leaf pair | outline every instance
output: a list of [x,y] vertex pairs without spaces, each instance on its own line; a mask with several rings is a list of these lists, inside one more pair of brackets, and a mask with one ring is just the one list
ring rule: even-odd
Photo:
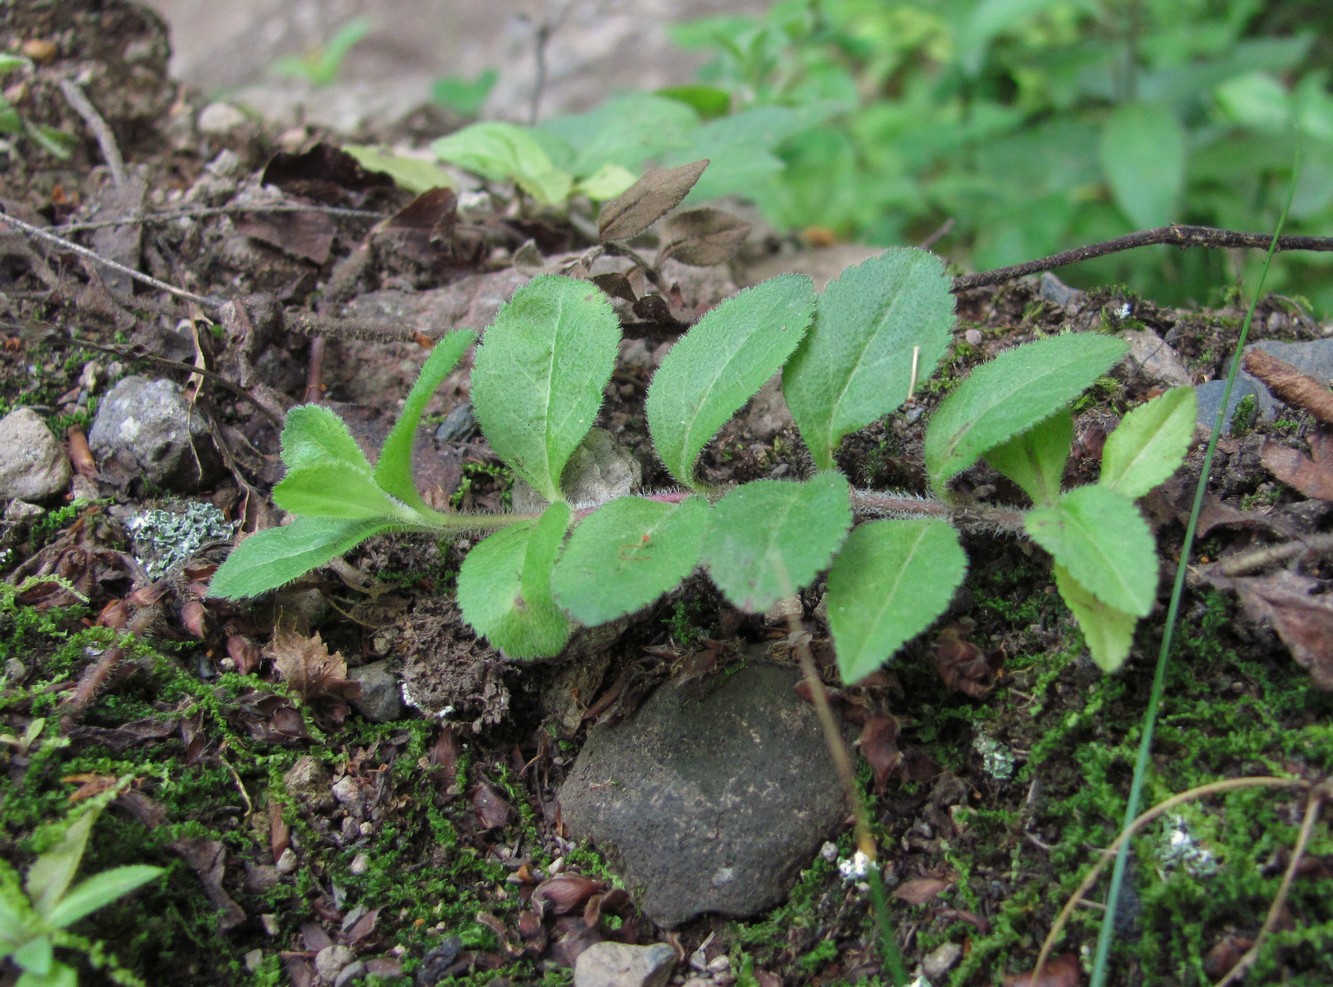
[[939,407],[928,428],[924,454],[932,484],[942,494],[949,479],[982,457],[1026,492],[1035,505],[1023,518],[1028,534],[1055,558],[1057,587],[1080,624],[1094,659],[1107,671],[1117,669],[1127,657],[1137,619],[1147,615],[1156,597],[1157,563],[1153,538],[1133,502],[1172,474],[1184,458],[1193,432],[1195,394],[1188,387],[1171,390],[1130,413],[1106,441],[1100,482],[1062,493],[1061,484],[1074,428],[1067,405],[1124,355],[1128,346],[1114,337],[1072,334],[1038,341],[1010,350],[975,371]]
[[290,525],[262,530],[240,543],[214,575],[208,595],[230,599],[254,596],[280,586],[346,552],[369,537],[385,532],[415,529],[475,527],[478,522],[439,513],[428,507],[416,489],[412,478],[412,446],[419,421],[431,396],[476,338],[469,330],[459,330],[446,335],[429,355],[373,468],[342,420],[329,409],[309,404],[289,410],[282,433],[282,456],[288,472],[274,490],[275,503],[298,516]]

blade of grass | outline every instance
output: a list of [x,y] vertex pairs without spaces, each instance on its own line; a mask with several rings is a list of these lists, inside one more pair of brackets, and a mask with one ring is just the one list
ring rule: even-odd
[[[1184,538],[1169,604],[1153,682],[1147,707],[1122,829],[1130,827],[1138,814],[1140,801],[1148,770],[1156,721],[1164,692],[1165,678],[1189,560],[1216,447],[1226,421],[1230,398],[1254,314],[1293,199],[1300,158],[1298,154],[1286,201],[1271,240],[1262,271],[1254,290],[1236,343],[1219,409],[1214,421]],[[1120,845],[1113,870],[1106,908],[1102,919],[1091,979],[1091,987],[1104,987],[1107,981],[1109,953],[1115,931],[1117,907],[1128,861],[1130,841],[1125,839]]]

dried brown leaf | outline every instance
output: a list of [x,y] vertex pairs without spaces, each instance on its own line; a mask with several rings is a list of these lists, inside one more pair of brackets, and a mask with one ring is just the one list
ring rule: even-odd
[[885,791],[889,774],[903,763],[903,756],[897,744],[900,723],[894,716],[874,715],[865,720],[858,742],[862,754],[873,769],[876,791],[881,794]]
[[235,217],[234,224],[238,233],[276,248],[292,256],[322,265],[329,259],[336,231],[335,223],[328,214],[316,212],[256,212]]
[[599,218],[599,238],[603,241],[627,240],[644,231],[660,218],[679,205],[697,181],[710,161],[705,159],[673,168],[653,168],[620,195],[603,206]]
[[345,658],[338,652],[330,652],[317,633],[307,637],[280,625],[275,631],[272,640],[265,652],[285,682],[289,684],[295,693],[307,702],[322,697],[354,698],[359,695],[359,684],[347,680],[347,666]]
[[469,793],[469,799],[483,830],[487,831],[500,828],[508,824],[513,814],[512,806],[490,785],[484,781],[480,781],[473,785]]
[[976,625],[965,619],[942,629],[937,637],[934,649],[935,664],[938,674],[946,686],[974,698],[984,697],[994,689],[1000,655],[984,651],[974,643],[966,639]]
[[559,874],[540,883],[532,892],[531,901],[543,916],[567,914],[583,908],[593,896],[605,890],[607,886],[606,882],[575,874]]
[[1324,500],[1333,500],[1333,443],[1327,433],[1319,432],[1310,439],[1311,457],[1304,455],[1300,450],[1266,439],[1260,453],[1263,465],[1279,480],[1294,488],[1307,497]]
[[226,864],[226,848],[222,842],[204,837],[183,837],[172,842],[170,846],[197,874],[208,898],[218,910],[217,920],[221,931],[225,932],[246,922],[246,913],[230,896],[223,887]]
[[751,231],[751,224],[725,211],[710,207],[701,207],[676,214],[664,222],[658,257],[659,263],[671,258],[692,266],[708,266],[727,262],[738,251]]
[[1310,577],[1284,570],[1263,576],[1234,579],[1231,584],[1238,594],[1247,614],[1255,620],[1269,621],[1296,661],[1310,673],[1313,686],[1322,691],[1333,691],[1333,595],[1315,592],[1323,588],[1321,582]]
[[912,905],[919,905],[936,897],[949,887],[952,882],[938,878],[925,877],[907,880],[894,889],[893,896]]

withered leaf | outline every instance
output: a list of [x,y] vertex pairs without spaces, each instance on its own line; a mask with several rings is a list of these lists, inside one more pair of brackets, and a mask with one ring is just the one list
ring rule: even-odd
[[509,803],[490,785],[484,781],[478,781],[469,792],[469,799],[483,830],[487,831],[500,828],[508,824],[514,811]]
[[606,882],[575,874],[559,874],[542,882],[532,891],[531,902],[543,916],[567,914],[582,909],[591,898],[607,888]]
[[620,195],[603,206],[599,218],[599,238],[604,241],[626,240],[642,232],[680,203],[697,181],[710,161],[706,159],[672,168],[653,168]]
[[1310,438],[1311,457],[1307,457],[1297,449],[1266,439],[1260,454],[1263,465],[1279,480],[1294,488],[1307,497],[1323,500],[1333,500],[1333,441],[1328,433],[1321,431]]
[[317,633],[306,637],[286,627],[278,626],[266,653],[285,682],[289,684],[295,693],[307,702],[320,697],[330,696],[353,699],[359,695],[360,685],[347,680],[347,666],[345,658],[338,652],[330,652]]
[[970,620],[964,620],[942,629],[937,637],[934,649],[935,664],[938,674],[946,686],[974,698],[982,697],[993,691],[1000,655],[986,652],[966,638],[975,626]]
[[604,293],[613,298],[619,298],[631,304],[637,300],[637,296],[628,277],[618,272],[611,272],[605,274],[595,275],[591,279]]
[[1078,957],[1074,954],[1062,954],[1048,960],[1042,968],[1038,977],[1034,978],[1031,971],[1022,973],[1006,975],[1003,982],[1005,987],[1076,987],[1083,982]]
[[301,153],[279,152],[266,164],[261,181],[266,185],[272,185],[291,195],[305,196],[323,203],[343,205],[360,203],[362,198],[353,194],[377,190],[392,191],[395,187],[394,180],[386,173],[366,170],[350,154],[330,144],[322,142]]
[[739,249],[751,231],[751,224],[725,211],[710,207],[700,207],[673,215],[664,222],[658,257],[659,263],[671,258],[692,266],[708,266],[727,262]]
[[311,261],[322,266],[329,258],[336,230],[333,219],[325,213],[312,212],[281,212],[253,213],[235,218],[235,229],[243,235],[274,247],[294,257]]
[[219,911],[218,920],[220,930],[225,932],[242,924],[247,920],[244,911],[222,886],[226,864],[226,848],[222,842],[204,837],[183,837],[172,842],[170,846],[197,874],[209,899]]
[[889,774],[903,762],[903,756],[897,744],[899,722],[894,716],[874,715],[866,720],[859,737],[858,744],[863,755],[873,770],[876,791],[881,794],[885,791]]
[[1246,612],[1253,619],[1270,622],[1296,661],[1310,673],[1312,684],[1321,691],[1333,691],[1333,595],[1316,592],[1323,584],[1310,577],[1284,570],[1259,577],[1238,578],[1231,581],[1231,585],[1239,595]]
[[907,880],[894,889],[893,896],[910,904],[915,905],[922,904],[937,896],[950,886],[952,882],[938,878],[925,877]]

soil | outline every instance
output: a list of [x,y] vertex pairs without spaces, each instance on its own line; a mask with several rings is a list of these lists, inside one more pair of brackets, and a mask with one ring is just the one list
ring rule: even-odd
[[[333,405],[372,448],[388,429],[433,336],[486,310],[483,286],[522,284],[515,257],[554,264],[591,246],[567,216],[525,213],[499,195],[488,213],[434,199],[425,228],[404,219],[412,197],[343,158],[335,135],[242,122],[218,135],[198,132],[199,101],[169,80],[161,22],[137,7],[91,1],[3,7],[0,48],[29,51],[37,68],[8,93],[23,114],[76,136],[68,161],[17,140],[0,183],[2,209],[197,297],[193,301],[126,278],[67,249],[10,234],[0,241],[0,395],[6,407],[33,406],[69,441],[79,475],[66,502],[4,528],[10,584],[37,573],[62,577],[10,595],[0,611],[0,720],[8,785],[0,797],[0,855],[22,870],[42,847],[40,828],[96,789],[134,779],[96,829],[83,871],[148,861],[169,868],[164,878],[80,925],[148,984],[322,983],[359,973],[378,983],[567,983],[577,953],[599,939],[677,947],[677,985],[888,983],[868,894],[837,871],[855,849],[849,832],[804,872],[787,905],[748,920],[705,918],[662,931],[639,914],[594,853],[567,841],[555,794],[595,719],[628,715],[652,686],[760,642],[787,661],[786,630],[732,610],[700,579],[614,635],[590,636],[559,661],[516,665],[470,635],[449,595],[465,546],[380,538],[259,604],[202,599],[226,545],[209,545],[155,582],[129,556],[124,520],[140,509],[206,500],[251,531],[279,520],[268,495],[281,474],[277,419],[310,398]],[[1201,445],[1177,478],[1145,502],[1164,558],[1162,603],[1141,628],[1130,666],[1109,677],[1090,664],[1042,554],[1020,540],[969,534],[970,576],[946,619],[865,684],[847,689],[825,668],[838,712],[859,736],[859,768],[907,968],[957,986],[1021,982],[1065,900],[1119,830],[1190,498],[1201,467]],[[1327,530],[1328,504],[1269,472],[1265,442],[1322,452],[1323,427],[1298,408],[1220,446],[1152,755],[1147,805],[1206,782],[1267,774],[1321,783],[1333,765],[1333,698],[1313,685],[1330,675],[1325,561],[1305,552],[1278,561],[1312,602],[1294,630],[1289,599],[1254,619],[1253,593],[1204,563]],[[1112,960],[1113,983],[1212,983],[1262,938],[1252,983],[1333,983],[1333,842],[1325,819],[1297,851],[1308,786],[1192,799],[1136,842]],[[1170,340],[1197,383],[1223,373],[1243,312],[1164,310],[1113,285],[1058,305],[1030,280],[960,295],[958,336],[940,375],[947,382],[1014,343],[1065,329],[1147,328]],[[101,394],[131,371],[193,385],[227,463],[215,483],[183,493],[146,488],[140,477],[92,467],[77,453]],[[628,358],[609,388],[602,421],[641,459],[649,488],[668,480],[645,454],[642,405],[651,359],[747,275],[741,267],[671,275],[681,287],[625,321]],[[702,474],[721,484],[809,470],[793,428],[752,405],[705,451]],[[921,433],[939,394],[926,392],[917,407],[848,439],[839,463],[858,486],[922,490]],[[500,509],[510,494],[504,469],[478,435],[422,443],[418,477],[429,498],[469,509]],[[354,711],[346,670],[388,658],[457,715],[444,720],[410,710],[379,724]],[[1078,408],[1079,443],[1067,483],[1095,478],[1100,441],[1123,413],[1160,389],[1145,374],[1123,367]],[[1057,945],[1053,984],[1077,984],[1097,936],[1097,905],[1089,900]],[[1284,339],[1321,338],[1325,331],[1279,299],[1260,306],[1254,333]],[[110,130],[101,141],[60,90],[59,78],[75,76]],[[452,288],[422,319],[385,318],[385,304]],[[809,263],[798,238],[756,237],[750,253]],[[464,373],[447,380],[431,408],[437,422],[467,397]],[[1003,501],[1018,494],[982,468],[962,481]],[[1273,934],[1259,932],[1292,860],[1297,862]],[[801,614],[818,645],[828,636],[811,590]],[[18,739],[42,716],[45,731],[27,746]]]

